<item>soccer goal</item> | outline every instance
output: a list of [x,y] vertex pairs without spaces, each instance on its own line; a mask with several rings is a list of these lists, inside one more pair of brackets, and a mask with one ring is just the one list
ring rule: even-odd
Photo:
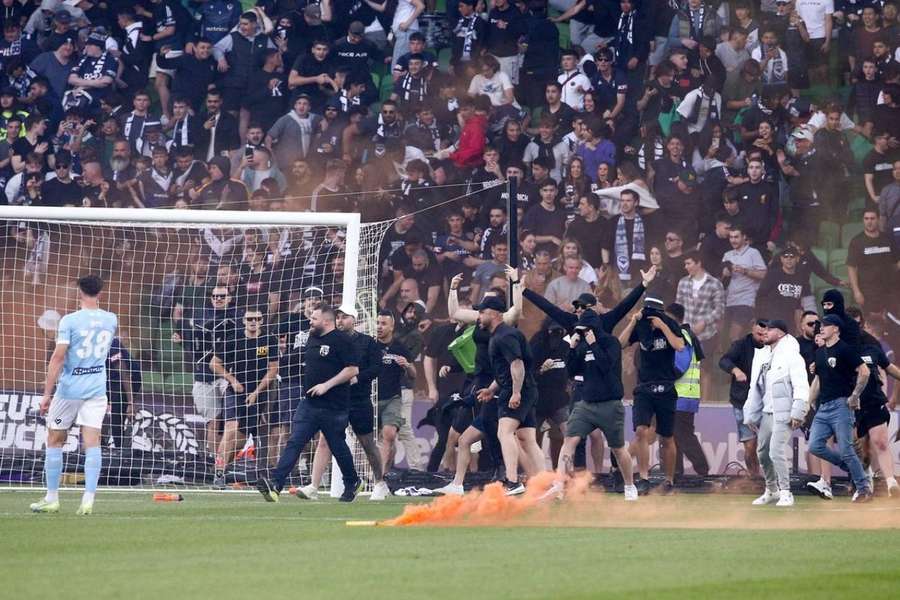
[[[79,308],[75,280],[88,272],[100,275],[106,283],[100,305],[118,315],[119,330],[108,357],[110,411],[104,424],[102,485],[161,489],[176,486],[213,489],[216,456],[224,457],[226,490],[246,487],[276,461],[289,433],[295,378],[286,375],[301,373],[302,349],[312,307],[323,301],[334,306],[353,305],[358,313],[357,330],[374,335],[377,300],[379,246],[389,223],[361,224],[359,214],[32,207],[0,207],[3,229],[0,262],[0,485],[43,486],[43,454],[47,426],[38,409],[59,318]],[[264,328],[281,361],[279,380],[259,399],[258,418],[222,448],[222,401],[228,383],[206,368],[213,355],[227,349],[230,336],[245,335],[246,311],[262,312]],[[63,485],[76,486],[83,480],[83,459],[77,427],[71,431],[65,449]],[[313,449],[307,449],[290,483],[307,484]],[[357,468],[364,477],[370,473],[363,451],[353,444]]]

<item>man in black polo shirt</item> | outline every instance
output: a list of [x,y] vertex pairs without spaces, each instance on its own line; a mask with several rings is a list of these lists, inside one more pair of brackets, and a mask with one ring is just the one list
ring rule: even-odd
[[543,470],[545,458],[536,441],[535,407],[537,402],[537,387],[533,374],[533,356],[524,335],[517,329],[504,323],[503,316],[506,310],[505,302],[497,296],[487,296],[477,307],[480,325],[491,332],[489,354],[494,380],[488,388],[483,388],[477,392],[478,402],[486,402],[497,395],[499,423],[498,434],[506,472],[504,484],[507,495],[524,494],[525,486],[518,481],[519,443],[527,454],[527,461],[533,472]]
[[388,311],[381,311],[376,318],[377,348],[380,355],[381,367],[378,377],[378,421],[381,428],[382,444],[380,448],[383,470],[388,471],[393,464],[396,438],[401,428],[405,423],[402,413],[401,383],[404,375],[415,380],[416,371],[411,354],[404,344],[394,336],[395,322],[393,314]]
[[[816,351],[815,372],[816,376],[810,387],[810,404],[818,407],[810,431],[810,452],[849,473],[856,487],[853,502],[868,502],[874,497],[860,460],[855,450],[852,432],[855,417],[851,411],[860,409],[860,397],[870,377],[870,372],[859,353],[840,339],[840,331],[844,324],[839,316],[828,314],[822,320],[822,333],[825,344]],[[827,442],[831,435],[835,437],[839,453],[828,447]]]
[[343,332],[337,331],[334,310],[327,306],[318,306],[310,316],[310,333],[304,356],[304,394],[294,417],[292,433],[273,472],[271,481],[261,477],[257,482],[257,488],[268,502],[278,502],[280,493],[290,473],[298,462],[301,452],[317,431],[321,431],[327,442],[341,471],[344,487],[340,500],[344,502],[352,502],[362,482],[356,473],[352,455],[346,443],[344,433],[349,421],[350,381],[359,375],[358,359],[351,341]]
[[229,388],[224,397],[224,429],[216,457],[216,477],[214,485],[221,486],[225,485],[224,471],[237,449],[238,433],[258,436],[259,405],[265,407],[267,403],[266,391],[278,375],[278,350],[275,338],[263,333],[264,319],[262,311],[255,307],[247,307],[243,317],[243,330],[236,331],[233,335],[215,343],[215,353],[210,362],[210,368],[215,375],[226,380]]
[[676,450],[673,438],[677,395],[674,384],[681,375],[674,367],[675,353],[685,348],[685,342],[680,333],[681,327],[664,313],[664,303],[659,298],[649,295],[645,297],[643,310],[633,314],[628,324],[618,337],[623,349],[636,342],[640,342],[638,373],[638,384],[634,391],[634,403],[633,418],[637,436],[638,462],[641,478],[639,488],[643,493],[650,488],[648,483],[650,455],[649,451],[650,427],[653,417],[656,416],[656,431],[660,439],[660,454],[665,476],[662,492],[669,493],[673,490]]
[[[383,479],[382,462],[373,433],[375,425],[371,393],[372,382],[377,378],[381,370],[381,355],[376,342],[372,337],[355,330],[357,315],[356,309],[348,304],[337,309],[337,327],[349,337],[359,359],[359,374],[350,383],[349,423],[372,468],[374,486],[369,500],[380,501],[390,495],[390,491]],[[297,488],[297,498],[317,500],[319,484],[332,456],[326,440],[320,435],[313,462],[311,484]]]

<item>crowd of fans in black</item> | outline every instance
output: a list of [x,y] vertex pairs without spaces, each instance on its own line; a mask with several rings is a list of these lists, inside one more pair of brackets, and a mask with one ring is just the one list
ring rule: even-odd
[[[694,333],[714,361],[760,317],[782,319],[799,330],[803,310],[816,310],[815,296],[827,286],[843,286],[851,300],[880,323],[895,324],[900,204],[900,27],[895,0],[575,0],[447,0],[443,13],[421,0],[263,0],[246,12],[237,1],[119,0],[2,0],[0,58],[6,80],[0,91],[0,175],[5,201],[12,205],[259,210],[356,211],[367,221],[394,220],[379,251],[379,308],[402,315],[428,340],[451,315],[445,302],[451,279],[460,273],[459,305],[475,305],[489,289],[508,287],[508,209],[517,210],[521,284],[566,311],[582,293],[594,294],[603,313],[641,282],[640,272],[654,265],[662,302],[682,303]],[[270,280],[280,256],[312,251],[310,240],[276,239],[249,232],[253,245],[241,245],[240,232],[210,231],[201,265],[243,252],[241,259],[219,265],[215,283],[235,289],[247,278],[268,314],[286,308]],[[543,314],[526,299],[520,326],[529,338],[542,329]],[[305,257],[299,263],[311,275],[337,270]],[[422,382],[436,400],[438,379],[429,371]],[[192,277],[209,288],[207,266]],[[507,183],[514,177],[519,191],[510,203]],[[718,397],[704,386],[704,400]]]

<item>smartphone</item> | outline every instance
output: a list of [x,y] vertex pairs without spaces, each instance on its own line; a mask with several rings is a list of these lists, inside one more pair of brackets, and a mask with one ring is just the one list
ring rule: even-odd
[[249,146],[245,146],[244,153],[244,157],[247,159],[252,159],[254,154],[254,149],[253,147],[248,145]]

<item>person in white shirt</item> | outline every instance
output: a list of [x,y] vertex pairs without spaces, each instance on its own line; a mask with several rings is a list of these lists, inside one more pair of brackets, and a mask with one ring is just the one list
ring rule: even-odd
[[807,45],[807,55],[811,73],[815,72],[821,81],[827,76],[827,66],[833,26],[834,0],[796,0],[795,9],[805,25],[809,38]]
[[779,507],[793,506],[794,499],[790,489],[790,479],[788,449],[792,431],[801,425],[808,410],[809,386],[805,362],[801,354],[798,341],[788,333],[788,326],[783,320],[769,320],[765,342],[766,346],[755,352],[752,364],[748,397],[743,410],[745,424],[757,433],[757,455],[765,476],[766,491],[751,504],[759,506],[774,503]]
[[589,78],[579,69],[577,53],[572,50],[562,50],[561,65],[562,72],[558,77],[558,81],[562,87],[562,101],[578,112],[584,109],[584,95],[593,88]]
[[481,60],[481,71],[472,78],[468,90],[468,94],[473,97],[480,95],[487,95],[491,101],[492,106],[501,106],[509,104],[519,107],[514,98],[514,87],[508,75],[500,70],[500,65],[496,58],[490,55],[485,55]]
[[708,122],[715,122],[721,120],[722,110],[722,98],[720,93],[715,90],[718,82],[714,81],[715,77],[709,76],[700,87],[688,93],[679,105],[677,111],[687,123],[688,133],[693,134],[698,133],[703,130]]

